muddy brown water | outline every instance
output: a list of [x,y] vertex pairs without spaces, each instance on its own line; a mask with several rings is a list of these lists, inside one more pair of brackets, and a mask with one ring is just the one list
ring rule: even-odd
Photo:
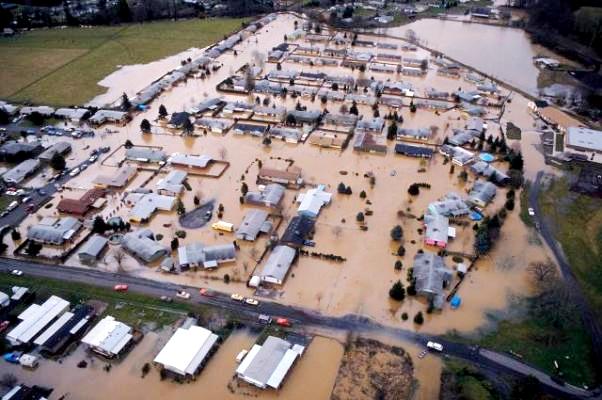
[[[456,166],[453,176],[439,155],[426,162],[393,154],[393,143],[385,156],[317,148],[306,143],[294,145],[274,140],[271,147],[262,146],[258,138],[210,134],[183,138],[175,132],[159,135],[141,135],[138,128],[142,119],[155,120],[159,104],[164,104],[169,112],[180,111],[216,94],[215,85],[247,62],[256,62],[258,53],[264,54],[282,41],[283,34],[293,30],[293,16],[282,15],[259,33],[257,43],[253,37],[236,46],[238,55],[226,54],[219,59],[225,66],[205,80],[192,78],[160,96],[148,110],[139,114],[125,127],[106,126],[118,133],[106,133],[103,126],[96,137],[73,141],[74,150],[67,161],[69,165],[84,160],[92,148],[109,145],[115,149],[127,139],[137,144],[160,146],[168,153],[177,152],[204,154],[231,162],[230,168],[220,178],[188,177],[192,190],[183,192],[182,200],[187,210],[193,209],[193,198],[196,194],[202,202],[212,199],[226,208],[222,219],[237,226],[250,207],[239,203],[242,174],[251,190],[256,190],[257,158],[266,166],[280,165],[276,158],[293,159],[307,182],[326,185],[333,194],[339,182],[352,186],[353,196],[334,194],[332,204],[322,210],[317,222],[315,251],[340,255],[348,259],[343,264],[301,257],[276,296],[276,301],[314,309],[329,315],[361,314],[385,324],[431,333],[444,333],[452,329],[467,333],[487,324],[487,312],[507,312],[512,297],[530,293],[526,270],[528,262],[544,260],[550,256],[518,218],[518,206],[507,219],[500,239],[490,256],[479,261],[458,292],[464,302],[457,311],[444,307],[444,311],[426,316],[426,323],[419,328],[410,321],[416,312],[426,310],[425,300],[409,297],[401,304],[390,301],[386,292],[397,279],[404,281],[416,250],[423,248],[419,220],[397,217],[399,210],[421,216],[429,203],[451,191],[465,194],[476,178],[469,173],[469,183],[461,183],[457,177],[462,168]],[[53,376],[54,364],[42,364],[40,384],[59,379],[55,385],[69,391],[80,385],[94,394],[95,385],[110,385],[116,390],[133,385],[134,394],[155,393],[159,396],[170,391],[192,394],[198,384],[212,394],[211,398],[231,398],[225,390],[237,351],[251,342],[253,338],[234,335],[225,343],[194,385],[159,384],[156,374],[142,381],[138,376],[141,366],[152,359],[158,350],[156,334],[152,334],[111,374],[112,380],[96,379],[102,373],[91,368]],[[156,271],[156,265],[144,266],[128,256],[124,264],[126,271],[133,275],[252,296],[245,284],[266,244],[266,238],[262,237],[254,243],[241,242],[236,261],[211,272],[187,272],[179,275],[163,274]],[[328,371],[321,370],[322,358],[311,355],[322,352],[322,340],[315,340],[308,354],[285,383],[284,391],[317,390],[314,398],[324,398],[329,379],[320,380],[321,375],[334,377],[341,349],[326,343],[323,350],[328,354]],[[525,98],[514,93],[503,117],[523,129],[523,140],[509,142],[525,155],[525,176],[532,179],[539,170],[550,171],[537,147],[538,136]],[[464,127],[466,116],[455,110],[439,115],[423,109],[412,115],[405,107],[400,113],[404,118],[404,127],[438,127],[435,141],[440,142],[452,129]],[[56,216],[56,205],[61,197],[79,197],[98,174],[113,174],[116,168],[97,163],[69,182],[67,189],[52,200],[53,207],[41,210],[25,219],[21,232],[44,216]],[[363,75],[385,80],[389,78],[411,82],[419,91],[429,86],[450,91],[461,87],[469,90],[475,86],[465,81],[438,76],[432,67],[425,78],[401,77],[370,72]],[[162,243],[167,247],[176,230],[181,229],[175,212],[158,212],[146,226],[163,235]],[[220,234],[207,227],[188,231],[181,244],[199,241],[209,245],[234,241],[233,234]],[[406,252],[401,273],[392,268],[398,258],[392,254],[396,247],[390,240],[389,232],[395,224],[403,225]],[[451,250],[471,252],[473,233],[470,225],[458,228],[458,235],[450,244]],[[117,215],[126,217],[130,209],[121,202],[122,194],[113,194],[100,214],[106,217]],[[329,67],[304,67],[284,62],[282,68],[359,76],[361,72]],[[287,190],[283,212],[285,221],[277,232],[281,235],[287,222],[297,211],[293,202],[298,191]],[[290,109],[299,101],[310,109],[323,109],[322,103],[288,97],[284,99],[271,100]],[[411,200],[406,189],[413,182],[429,182],[432,187]],[[354,216],[367,207],[373,210],[373,215],[366,217],[368,231],[360,231]],[[116,271],[111,248],[94,268]],[[503,206],[506,190],[499,190],[495,201],[485,211],[491,214]],[[151,175],[141,171],[125,190],[135,189]],[[429,379],[429,369],[437,376],[436,367],[417,368],[419,380]],[[372,189],[363,174],[375,173],[376,185]],[[499,135],[499,126],[492,120],[487,134]],[[205,376],[215,376],[217,385],[203,384]],[[336,112],[342,103],[327,103],[326,108]],[[360,106],[360,115],[371,116],[370,107]],[[228,100],[241,100],[248,97],[222,94]],[[365,190],[371,206],[359,197],[360,190]],[[225,272],[235,279],[226,285],[222,279]],[[82,267],[74,255],[66,264]],[[313,376],[316,383],[304,385],[301,381]],[[146,187],[153,187],[162,176],[156,176]],[[405,323],[399,318],[404,311],[410,315]],[[275,68],[275,64],[266,64],[264,74]],[[422,398],[429,398],[435,392],[426,391]],[[229,354],[220,362],[221,352]],[[381,106],[381,115],[390,111]],[[491,111],[487,118],[498,118]],[[68,362],[77,363],[77,355]],[[522,58],[531,56],[520,52]]]

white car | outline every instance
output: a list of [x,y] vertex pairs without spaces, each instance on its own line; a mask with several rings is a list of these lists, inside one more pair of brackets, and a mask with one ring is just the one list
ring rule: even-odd
[[535,212],[533,208],[528,208],[528,215],[531,216],[535,216]]
[[73,177],[77,176],[80,172],[80,169],[79,168],[75,168],[69,172],[69,176]]
[[427,343],[427,348],[433,350],[440,352],[444,351],[443,350],[443,345],[439,343],[435,342],[429,341]]
[[21,276],[23,275],[23,271],[16,269],[15,269],[11,271],[11,274],[17,276]]
[[252,298],[247,298],[243,301],[247,304],[249,305],[258,306],[260,302]]
[[191,296],[190,293],[189,293],[185,291],[181,290],[176,293],[176,297],[188,300]]

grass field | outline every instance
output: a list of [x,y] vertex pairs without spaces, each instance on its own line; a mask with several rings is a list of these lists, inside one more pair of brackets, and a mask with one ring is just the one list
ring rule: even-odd
[[543,213],[554,229],[556,238],[561,244],[570,264],[582,287],[598,320],[602,322],[602,200],[571,192],[569,190],[566,178],[555,180],[547,191],[542,193],[540,197],[540,205]]
[[96,83],[117,69],[119,65],[146,63],[178,53],[192,47],[204,47],[222,39],[226,35],[240,27],[244,19],[208,19],[206,20],[190,20],[175,22],[167,21],[112,27],[74,28],[31,31],[12,38],[0,38],[0,98],[18,102],[29,101],[34,103],[58,106],[83,104],[106,90]]
[[179,302],[166,303],[157,298],[129,292],[116,292],[112,290],[95,286],[49,279],[43,279],[30,276],[16,277],[6,273],[0,273],[0,291],[10,293],[10,287],[17,285],[26,286],[36,291],[38,299],[47,297],[51,294],[61,296],[74,304],[89,300],[100,300],[108,304],[107,313],[114,316],[124,322],[135,326],[139,326],[146,323],[151,323],[159,327],[171,324],[191,312],[206,317],[210,316],[216,310],[196,304]]

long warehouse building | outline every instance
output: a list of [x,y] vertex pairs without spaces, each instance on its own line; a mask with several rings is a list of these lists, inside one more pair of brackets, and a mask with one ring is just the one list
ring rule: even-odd
[[45,328],[56,319],[63,315],[69,309],[70,303],[59,297],[53,295],[40,305],[34,303],[21,313],[17,318],[22,321],[5,336],[11,344],[16,345],[28,343],[38,335]]

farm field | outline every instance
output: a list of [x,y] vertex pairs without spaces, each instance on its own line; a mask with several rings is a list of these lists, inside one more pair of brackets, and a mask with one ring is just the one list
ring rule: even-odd
[[33,31],[14,38],[0,39],[0,81],[4,82],[0,90],[0,98],[18,102],[28,102],[55,106],[80,105],[107,90],[97,83],[123,65],[146,63],[181,52],[192,47],[202,48],[221,39],[226,34],[240,27],[244,19],[210,19],[206,20],[190,20],[175,22],[159,22],[113,27],[74,28]]

